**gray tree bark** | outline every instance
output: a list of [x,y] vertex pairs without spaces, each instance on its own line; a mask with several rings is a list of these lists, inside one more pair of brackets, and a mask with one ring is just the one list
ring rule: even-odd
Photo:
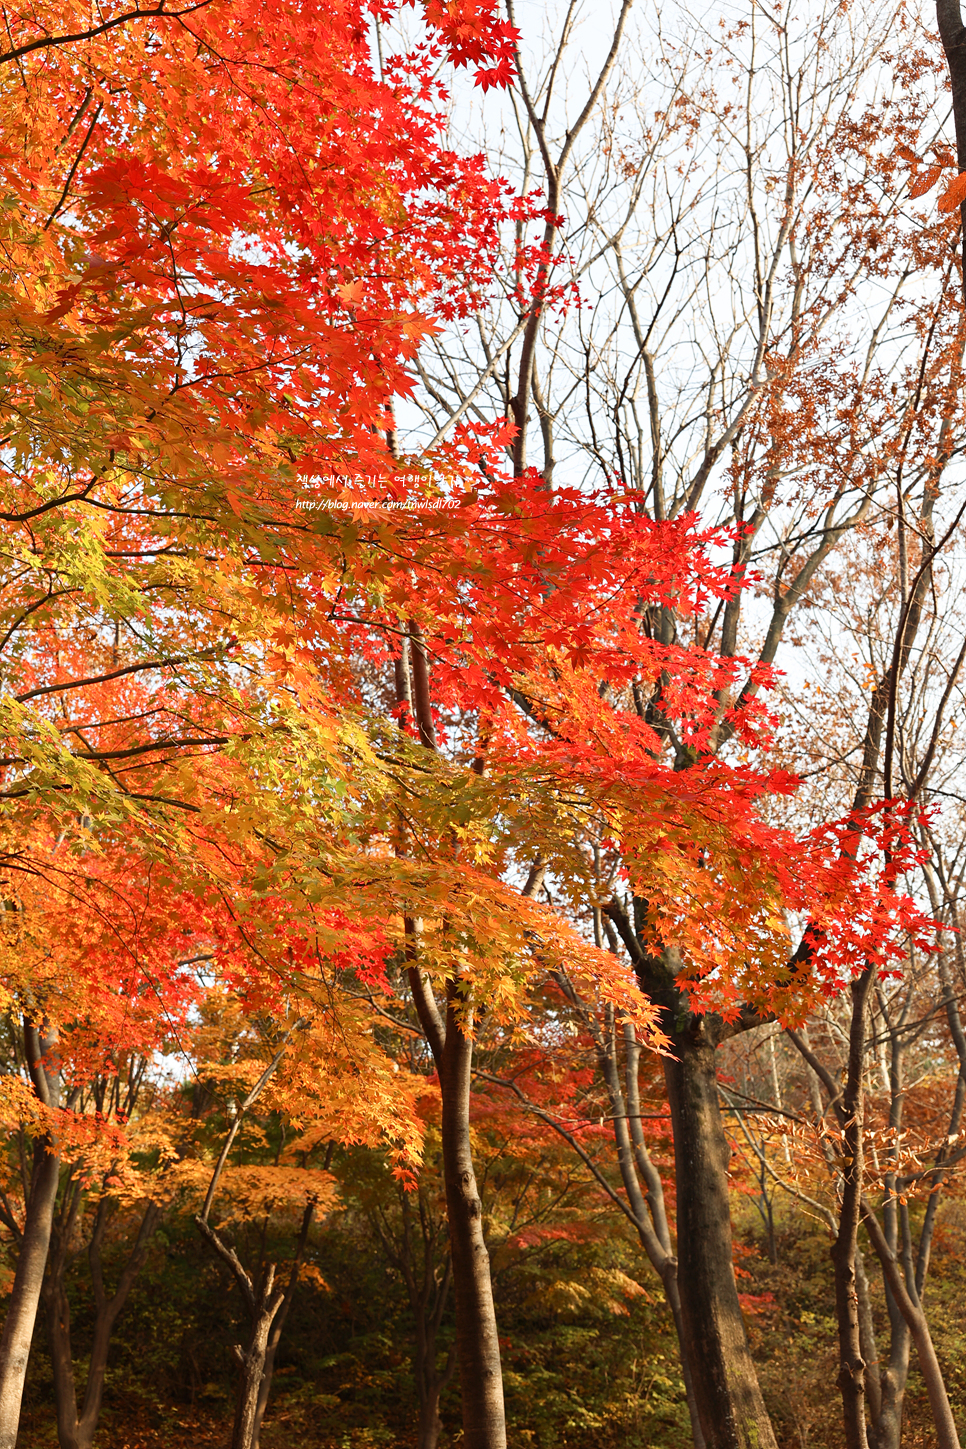
[[[59,1181],[60,1154],[54,1135],[46,1132],[34,1143],[33,1166],[25,1204],[25,1217],[12,1290],[0,1344],[0,1449],[16,1449],[23,1390],[48,1256]],[[61,1085],[56,1029],[46,1024],[40,1028],[25,1019],[24,1034],[27,1065],[36,1096],[47,1109],[59,1108]]]

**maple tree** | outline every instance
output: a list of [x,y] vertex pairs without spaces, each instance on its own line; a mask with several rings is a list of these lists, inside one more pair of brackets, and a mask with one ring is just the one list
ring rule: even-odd
[[[474,167],[440,149],[428,100],[425,55],[390,85],[375,79],[356,10],[258,13],[211,5],[171,14],[118,11],[91,29],[83,12],[67,6],[8,14],[3,159],[8,225],[5,236],[4,499],[5,799],[8,879],[61,892],[69,910],[100,911],[102,932],[132,946],[123,873],[113,921],[100,898],[113,886],[53,847],[66,834],[115,869],[155,872],[154,889],[171,889],[160,1002],[191,984],[171,966],[179,906],[208,948],[212,933],[246,956],[245,934],[225,904],[244,874],[266,866],[248,851],[253,821],[237,816],[255,763],[240,756],[285,737],[273,681],[287,672],[288,579],[293,566],[340,578],[354,532],[298,512],[312,481],[385,465],[385,445],[372,432],[427,321],[417,305],[443,274],[447,307],[459,307],[459,269],[485,242],[490,191]],[[13,1298],[25,1312],[7,1314],[1,1435],[12,1441],[58,1176],[53,1134],[38,1132],[35,1179]],[[7,983],[27,1004],[27,1063],[43,1106],[54,1112],[61,1064],[44,1076],[54,1028],[38,1041],[34,1023],[91,1011],[19,972]],[[500,57],[500,33],[484,12],[474,28],[440,22],[461,61]],[[133,962],[137,987],[89,969],[83,982],[120,1012],[156,985],[142,958]],[[49,913],[26,913],[62,947],[57,966],[77,978],[78,957]],[[341,127],[353,115],[379,116],[379,130],[348,148]],[[147,1052],[159,1043],[157,1015],[138,1044]],[[248,979],[271,980],[260,964],[247,952]],[[225,871],[224,846],[241,847]]]

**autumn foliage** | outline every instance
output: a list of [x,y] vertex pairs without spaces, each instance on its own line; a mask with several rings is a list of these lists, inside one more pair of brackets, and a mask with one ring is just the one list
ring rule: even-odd
[[[675,1187],[652,1234],[643,1201],[674,1154],[659,1062],[681,1059],[685,1032],[713,1022],[713,1050],[740,1032],[832,1019],[850,992],[883,993],[939,951],[952,907],[941,891],[922,891],[937,807],[893,773],[897,699],[941,546],[925,503],[905,568],[892,662],[875,671],[861,785],[802,808],[803,752],[790,746],[776,654],[726,628],[752,595],[781,602],[792,587],[749,563],[778,478],[839,464],[827,416],[855,420],[841,372],[819,375],[801,289],[787,337],[761,343],[747,408],[710,460],[736,499],[765,481],[756,511],[711,514],[696,489],[668,510],[611,464],[573,484],[522,463],[529,376],[499,411],[475,406],[475,391],[411,453],[398,420],[431,390],[423,358],[510,304],[525,339],[584,305],[557,244],[564,221],[557,183],[519,185],[453,137],[448,84],[469,85],[486,109],[514,88],[537,126],[521,68],[519,28],[494,4],[211,1],[149,8],[42,3],[6,9],[0,57],[0,651],[0,992],[8,1053],[0,1100],[11,1156],[0,1212],[11,1245],[12,1325],[31,1292],[46,1318],[62,1447],[87,1449],[99,1418],[110,1336],[163,1221],[193,1225],[245,1304],[233,1446],[256,1449],[280,1337],[301,1282],[329,1293],[311,1235],[341,1211],[383,1248],[419,1325],[422,1444],[431,1445],[454,1362],[437,1373],[451,1272],[459,1314],[466,1311],[453,1202],[454,1152],[492,1164],[492,1269],[554,1311],[629,1317],[646,1290],[598,1244],[605,1209],[624,1212],[673,1304]],[[926,359],[912,416],[900,427],[870,382],[866,403],[887,421],[868,489],[918,450],[923,499],[937,497],[956,404],[932,399],[940,443],[918,436]],[[932,163],[901,123],[878,172],[951,215],[966,197],[966,172],[941,148]],[[87,1388],[76,1383],[66,1282],[85,1242],[95,1307]],[[839,1149],[801,1127],[802,1156],[788,1189],[808,1197]],[[815,272],[841,283],[827,210],[811,222]],[[25,1361],[11,1399],[0,1372],[0,1447],[14,1444]],[[104,1289],[103,1256],[112,1231],[130,1246],[114,1297]],[[32,1290],[26,1265],[45,1172],[50,1209]],[[674,146],[690,147],[703,122],[684,95]],[[820,490],[801,515],[831,535],[834,506]],[[851,1117],[806,1055],[828,1093],[844,1158]],[[780,1129],[771,1123],[747,1161],[766,1163]],[[643,1080],[652,1124],[633,1110]]]

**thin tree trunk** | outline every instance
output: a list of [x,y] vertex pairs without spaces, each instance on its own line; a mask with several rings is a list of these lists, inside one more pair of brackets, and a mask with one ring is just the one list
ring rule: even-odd
[[[883,1386],[878,1354],[869,1287],[861,1251],[857,1249],[855,1263],[861,1352],[866,1366],[866,1394],[872,1421],[872,1431],[868,1436],[873,1449],[896,1449],[887,1436],[883,1439]],[[892,1342],[894,1347],[895,1339],[893,1334]]]
[[[909,1333],[884,1273],[890,1328],[890,1355],[885,1367],[879,1365],[867,1283],[860,1252],[856,1246],[853,1259],[855,1303],[850,1305],[845,1284],[844,1313],[838,1300],[840,1344],[851,1345],[863,1367],[864,1394],[872,1416],[872,1430],[865,1424],[866,1437],[874,1449],[899,1449],[902,1437],[903,1404],[908,1373]],[[826,1158],[831,1174],[842,1180],[843,1188],[836,1243],[841,1243],[846,1215],[854,1216],[857,1190],[861,1199],[861,1163],[854,1160],[854,1145],[862,1132],[862,1101],[856,1097],[855,1052],[860,1045],[864,1051],[866,1030],[864,1018],[863,991],[867,976],[853,984],[853,1007],[849,1043],[849,1063],[843,1088],[837,1070],[834,1075],[819,1061],[805,1031],[788,1030],[787,1036],[805,1060],[816,1120],[821,1121],[827,1109],[820,1097],[819,1082],[823,1083],[842,1136],[843,1149],[840,1158],[827,1147]],[[883,1238],[890,1252],[898,1229],[894,1203],[886,1203],[887,1228]],[[855,1383],[844,1364],[848,1396],[855,1402]],[[849,1321],[853,1306],[857,1322],[857,1340],[852,1337],[853,1329]],[[836,1232],[835,1219],[829,1214],[830,1227]]]
[[[232,1354],[239,1368],[239,1381],[230,1449],[256,1449],[269,1394],[275,1357],[288,1306],[295,1289],[299,1267],[314,1213],[314,1204],[310,1203],[306,1208],[289,1282],[284,1290],[275,1287],[276,1265],[268,1264],[255,1284],[248,1275],[235,1252],[210,1225],[204,1215],[196,1216],[196,1223],[206,1243],[230,1270],[240,1288],[250,1322],[248,1346],[244,1349],[238,1344],[232,1345]],[[284,1305],[286,1312],[278,1319]]]
[[[958,166],[960,171],[966,170],[966,31],[963,26],[960,0],[937,0],[937,20],[950,74]],[[964,299],[966,296],[966,201],[960,207],[960,220],[962,236],[963,276]]]
[[250,1330],[247,1349],[234,1343],[231,1352],[239,1368],[239,1381],[230,1449],[253,1449],[255,1435],[258,1428],[258,1410],[272,1324],[283,1302],[285,1292],[275,1289],[275,1264],[268,1264],[255,1285],[244,1269],[234,1250],[225,1243],[218,1232],[212,1229],[204,1217],[198,1215],[196,1223],[204,1239],[215,1254],[228,1266],[239,1285],[249,1318]]
[[43,1137],[35,1144],[33,1169],[23,1232],[12,1291],[0,1341],[0,1449],[13,1449],[16,1444],[24,1385],[47,1259],[59,1179],[60,1157],[49,1138]]
[[664,1062],[674,1138],[677,1191],[678,1283],[685,1355],[691,1368],[701,1427],[708,1449],[778,1449],[751,1355],[734,1277],[728,1186],[729,1149],[719,1108],[715,1054],[720,1023],[717,1017],[692,1017],[684,1030],[671,1030],[675,1057]]
[[[49,1250],[59,1180],[60,1154],[54,1139],[45,1133],[35,1141],[33,1166],[25,1206],[25,1218],[13,1285],[0,1342],[0,1449],[16,1449],[23,1390]],[[30,1022],[23,1023],[27,1063],[36,1094],[45,1107],[56,1109],[59,1105],[60,1080],[59,1065],[53,1057],[57,1042],[57,1031],[45,1027],[42,1032]]]
[[240,1369],[239,1385],[231,1445],[233,1449],[252,1449],[257,1428],[257,1414],[268,1353],[268,1341],[273,1321],[281,1304],[281,1294],[273,1294],[275,1265],[271,1264],[267,1268],[256,1301],[256,1309],[252,1319],[248,1348],[244,1350],[238,1345],[234,1345],[232,1350]]
[[864,1164],[863,1094],[868,1002],[874,983],[875,971],[869,967],[851,987],[853,1007],[850,1028],[848,1067],[843,1095],[842,1197],[839,1215],[839,1230],[831,1251],[833,1261],[840,1358],[838,1382],[842,1394],[846,1449],[868,1449],[865,1407],[865,1362],[862,1355],[856,1271],[857,1239],[861,1210]]
[[[676,1332],[694,1449],[706,1449],[685,1342],[677,1260],[674,1255],[660,1176],[649,1155],[642,1128],[639,1086],[639,1057],[642,1049],[631,1022],[622,1023],[625,1055],[624,1089],[618,1072],[616,1016],[611,1007],[606,1018],[607,1039],[596,1030],[594,1037],[599,1067],[608,1093],[621,1178],[644,1251],[660,1279],[672,1316]],[[593,1029],[589,1013],[584,1016]]]
[[441,1392],[440,1381],[421,1385],[419,1420],[417,1434],[417,1449],[436,1449],[442,1429],[439,1407]]
[[[900,1220],[897,1184],[897,1146],[902,1134],[905,1097],[904,1084],[904,1062],[905,1040],[902,1028],[907,1020],[912,994],[907,991],[904,1005],[897,1021],[892,1021],[882,993],[878,992],[881,1020],[877,1030],[888,1035],[888,1074],[890,1097],[889,1126],[893,1135],[893,1146],[887,1149],[889,1168],[884,1177],[884,1197],[885,1235],[892,1251],[898,1251]],[[887,1282],[885,1292],[890,1328],[890,1345],[889,1360],[884,1373],[880,1375],[880,1401],[877,1409],[871,1391],[869,1395],[877,1449],[901,1449],[904,1403],[909,1368],[911,1342],[909,1330]],[[872,1388],[867,1376],[867,1392]],[[863,1356],[869,1358],[863,1345]]]
[[706,1449],[706,1443],[700,1420],[693,1377],[687,1352],[683,1313],[678,1282],[678,1265],[676,1259],[670,1259],[662,1278],[665,1295],[671,1312],[679,1347],[679,1354],[691,1429],[693,1449]]
[[42,1294],[45,1308],[53,1379],[58,1438],[61,1445],[73,1443],[77,1426],[77,1409],[72,1357],[70,1305],[65,1286],[65,1276],[70,1244],[83,1202],[83,1192],[79,1180],[74,1173],[68,1172],[52,1227],[51,1242]]
[[[431,985],[419,966],[418,943],[421,927],[416,918],[405,919],[410,984],[419,1019],[435,1060],[441,1092],[441,1142],[456,1314],[456,1342],[466,1449],[507,1449],[501,1361],[488,1253],[484,1239],[481,1204],[473,1164],[470,1134],[470,1103],[472,1056],[472,1001],[462,994],[457,970],[447,983],[446,1017],[442,1018]],[[410,644],[407,675],[419,738],[426,749],[436,752],[437,743],[432,711],[427,653],[420,628],[411,620],[408,630]],[[523,893],[529,895],[543,877],[543,865],[535,865]],[[396,684],[403,697],[406,680]]]
[[920,1370],[927,1389],[935,1427],[937,1449],[960,1449],[960,1441],[940,1366],[915,1284],[909,1285],[904,1278],[896,1254],[892,1250],[870,1205],[863,1198],[860,1208],[872,1244],[880,1260],[884,1276],[906,1322],[916,1347]]
[[263,1400],[261,1392],[267,1364],[272,1325],[288,1294],[294,1291],[294,1282],[314,1212],[314,1203],[309,1203],[306,1208],[290,1282],[286,1291],[274,1287],[276,1265],[268,1264],[255,1281],[247,1273],[235,1251],[209,1223],[209,1216],[223,1171],[236,1136],[248,1111],[261,1094],[283,1060],[292,1036],[306,1025],[301,1017],[285,1033],[272,1059],[253,1086],[237,1111],[212,1175],[202,1209],[195,1222],[204,1240],[216,1255],[229,1269],[238,1285],[249,1317],[250,1333],[247,1351],[237,1344],[232,1346],[232,1353],[241,1370],[232,1439],[232,1449],[253,1449],[260,1427],[259,1404],[263,1415],[268,1391]]
[[[751,1355],[733,1269],[728,1172],[730,1154],[719,1105],[716,1063],[716,1047],[728,1037],[762,1021],[749,1009],[736,1024],[725,1024],[717,1014],[694,1014],[676,984],[681,966],[675,948],[667,946],[656,956],[643,943],[623,906],[614,897],[604,910],[627,949],[643,991],[664,1010],[662,1027],[672,1042],[674,1056],[665,1058],[664,1067],[675,1153],[677,1266],[682,1354],[692,1376],[694,1398],[706,1449],[778,1449]],[[646,902],[634,902],[634,910],[646,909]]]
[[457,1355],[460,1375],[465,1443],[468,1449],[506,1449],[506,1434],[501,1361],[488,1254],[483,1233],[482,1208],[473,1167],[469,1123],[472,1052],[471,1021],[460,1016],[472,1008],[458,997],[458,983],[450,983],[445,1036],[439,1067],[442,1107],[441,1133],[444,1175],[455,1298]]
[[65,1287],[63,1265],[49,1277],[42,1290],[45,1301],[49,1347],[53,1380],[57,1434],[61,1449],[76,1449],[78,1420],[73,1365],[70,1306]]
[[314,1216],[315,1203],[309,1203],[305,1211],[296,1248],[295,1256],[284,1296],[270,1329],[257,1397],[253,1429],[251,1439],[251,1449],[259,1449],[261,1429],[270,1393],[277,1351],[294,1296],[300,1267]]
[[881,1405],[877,1413],[873,1404],[873,1420],[876,1432],[876,1449],[901,1449],[905,1391],[908,1377],[910,1353],[910,1337],[907,1325],[903,1322],[892,1324],[890,1358],[884,1371],[880,1371]]
[[271,1389],[275,1360],[289,1304],[284,1302],[272,1326],[268,1340],[264,1364],[258,1390],[253,1431],[251,1441],[251,1449],[259,1449],[261,1428],[267,1407]]

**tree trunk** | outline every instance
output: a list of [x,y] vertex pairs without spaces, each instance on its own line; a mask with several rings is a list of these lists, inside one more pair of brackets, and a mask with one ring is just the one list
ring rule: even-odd
[[880,1375],[881,1387],[881,1407],[874,1417],[876,1436],[876,1449],[900,1449],[902,1438],[904,1399],[908,1374],[910,1339],[904,1325],[901,1331],[893,1334],[889,1365]]
[[898,1444],[893,1445],[887,1434],[883,1440],[883,1377],[879,1363],[870,1292],[861,1251],[857,1249],[855,1264],[861,1351],[866,1367],[866,1394],[871,1420],[868,1437],[872,1449],[898,1449]]
[[[663,1185],[649,1154],[642,1127],[639,1085],[639,1059],[642,1047],[630,1022],[620,1024],[625,1050],[623,1087],[618,1067],[616,1012],[610,1007],[605,1013],[604,1033],[597,1030],[591,1013],[583,1014],[594,1040],[598,1064],[608,1093],[618,1164],[627,1199],[644,1251],[661,1282],[673,1319],[678,1345],[694,1449],[706,1449],[694,1391],[694,1384],[685,1344],[681,1299],[677,1278],[678,1269],[665,1208]],[[571,1000],[577,999],[571,988]]]
[[[691,1374],[693,1399],[707,1449],[778,1449],[752,1358],[734,1277],[728,1174],[730,1154],[719,1106],[716,1061],[717,1046],[729,1036],[762,1022],[750,1009],[734,1024],[726,1024],[718,1014],[694,1014],[676,984],[681,967],[675,948],[666,946],[659,956],[649,951],[623,907],[614,898],[605,909],[632,959],[642,990],[664,1010],[662,1027],[671,1040],[674,1055],[663,1060],[674,1144],[677,1203],[677,1287],[680,1298],[680,1335],[682,1358]],[[646,909],[646,902],[634,901],[634,913]]]
[[[52,1137],[46,1134],[35,1141],[32,1172],[25,1205],[25,1216],[13,1286],[0,1340],[0,1449],[15,1449],[25,1379],[47,1261],[59,1181],[60,1153]],[[57,1033],[52,1029],[41,1030],[25,1021],[24,1032],[27,1064],[36,1095],[47,1108],[56,1109],[59,1105],[59,1064],[52,1060],[45,1066],[44,1057],[50,1058],[56,1049]]]
[[442,1393],[448,1387],[456,1367],[456,1344],[451,1345],[443,1372],[437,1371],[437,1342],[452,1280],[452,1261],[447,1240],[443,1274],[438,1274],[436,1256],[441,1237],[441,1224],[429,1206],[421,1184],[418,1193],[419,1218],[422,1252],[414,1250],[410,1193],[404,1189],[399,1190],[401,1205],[401,1231],[395,1237],[385,1216],[377,1210],[370,1212],[369,1221],[381,1243],[388,1262],[399,1272],[405,1284],[414,1323],[414,1372],[419,1408],[418,1439],[419,1449],[435,1449],[441,1430],[439,1405]]
[[[220,1260],[228,1266],[239,1285],[249,1318],[250,1330],[247,1350],[236,1344],[232,1346],[232,1354],[239,1367],[239,1381],[230,1449],[254,1449],[268,1397],[267,1390],[262,1394],[272,1325],[288,1293],[275,1289],[275,1264],[268,1264],[256,1283],[248,1275],[235,1252],[209,1224],[204,1215],[199,1215],[195,1221],[205,1241]],[[297,1275],[298,1259],[293,1269],[293,1277]]]
[[[259,1408],[268,1355],[269,1338],[273,1322],[282,1302],[282,1294],[273,1294],[275,1266],[269,1264],[256,1299],[256,1310],[252,1317],[251,1331],[247,1350],[243,1351],[239,1345],[233,1345],[233,1352],[240,1369],[235,1419],[232,1432],[231,1449],[253,1449],[256,1436],[260,1430]],[[264,1398],[267,1404],[267,1388]]]
[[[257,1449],[270,1390],[276,1352],[297,1282],[299,1269],[314,1216],[315,1206],[312,1201],[306,1206],[288,1284],[284,1290],[275,1287],[276,1265],[268,1264],[255,1282],[245,1270],[235,1251],[209,1223],[207,1217],[220,1174],[234,1138],[233,1132],[228,1139],[210,1186],[203,1213],[194,1219],[202,1237],[215,1254],[229,1269],[239,1287],[249,1317],[250,1333],[247,1350],[233,1344],[232,1354],[239,1367],[239,1383],[230,1449]],[[274,1062],[243,1105],[245,1111],[265,1084],[281,1057],[280,1051]]]
[[250,1449],[259,1449],[261,1429],[269,1398],[277,1352],[286,1320],[290,1310],[298,1280],[299,1270],[307,1242],[315,1211],[314,1203],[309,1203],[306,1208],[296,1246],[295,1256],[284,1296],[271,1324],[257,1397]]
[[45,1301],[48,1335],[48,1344],[51,1360],[54,1391],[57,1434],[61,1449],[80,1449],[77,1433],[78,1421],[73,1365],[70,1307],[64,1281],[63,1264],[55,1273],[52,1280],[45,1283],[43,1293]]
[[[911,1340],[908,1327],[886,1281],[885,1294],[890,1326],[890,1348],[888,1362],[879,1372],[880,1387],[878,1408],[874,1401],[874,1391],[869,1393],[875,1436],[875,1449],[901,1449],[905,1393],[907,1384],[910,1361]],[[897,1245],[898,1217],[895,1203],[885,1205],[886,1237],[894,1251]],[[868,1355],[863,1344],[863,1354],[868,1360]],[[862,1296],[860,1291],[860,1314],[862,1307]]]
[[866,1419],[865,1362],[862,1354],[856,1267],[858,1226],[860,1221],[864,1165],[863,1091],[867,1026],[867,1008],[875,977],[874,969],[869,968],[850,987],[853,1003],[850,1027],[848,1066],[843,1094],[842,1191],[838,1233],[831,1250],[833,1263],[840,1357],[838,1383],[842,1394],[846,1449],[868,1449]]
[[34,1161],[24,1227],[12,1291],[0,1341],[0,1449],[15,1449],[19,1424],[22,1396],[47,1259],[59,1180],[60,1158],[49,1138],[43,1137],[34,1146]]
[[456,1340],[462,1398],[464,1437],[467,1449],[507,1449],[501,1361],[488,1255],[483,1233],[482,1210],[472,1159],[469,1120],[472,1051],[471,1024],[460,1016],[471,1008],[460,1003],[457,983],[450,983],[444,1044],[438,1065],[442,1100],[442,1150],[456,1312]]
[[[963,26],[960,0],[937,0],[936,10],[938,26],[950,73],[953,115],[957,145],[957,156],[959,171],[966,170],[966,31]],[[966,298],[966,201],[960,208],[960,219],[962,235],[963,277],[964,298]]]
[[418,1449],[437,1449],[442,1427],[439,1410],[440,1393],[438,1387],[435,1393],[425,1393],[421,1395],[417,1442]]
[[680,1031],[673,1020],[667,1023],[676,1058],[665,1060],[665,1074],[674,1135],[677,1200],[678,1283],[685,1357],[692,1373],[694,1396],[707,1449],[778,1449],[752,1360],[734,1277],[728,1187],[729,1149],[719,1108],[715,1053],[724,1026],[716,1016],[691,1016]]
[[[462,994],[458,969],[448,981],[446,1015],[443,1021],[430,983],[420,968],[418,950],[421,922],[408,916],[405,921],[409,978],[419,1019],[434,1057],[441,1090],[441,1141],[455,1303],[457,1361],[459,1366],[465,1449],[507,1449],[501,1361],[488,1254],[483,1234],[482,1207],[475,1178],[470,1137],[470,1103],[472,1052],[472,1001]],[[417,624],[410,621],[408,663],[412,705],[422,746],[435,752],[437,746],[430,694],[428,664],[423,636]],[[523,893],[528,895],[543,877],[543,867],[535,864]],[[404,682],[396,680],[400,703],[405,702]]]
[[269,1263],[255,1284],[244,1270],[235,1252],[201,1215],[195,1220],[204,1239],[215,1253],[231,1270],[240,1288],[249,1318],[250,1330],[247,1350],[238,1344],[232,1345],[232,1354],[239,1367],[239,1381],[230,1449],[257,1449],[258,1438],[267,1403],[275,1354],[281,1334],[281,1323],[273,1339],[272,1329],[278,1314],[293,1292],[301,1254],[312,1215],[311,1203],[305,1215],[299,1249],[288,1287],[284,1292],[275,1288],[275,1265]]
[[684,1388],[692,1435],[693,1449],[707,1449],[705,1437],[703,1432],[695,1393],[694,1380],[687,1351],[682,1305],[678,1281],[678,1259],[671,1259],[661,1279],[668,1304],[670,1308],[678,1342]]
[[251,1440],[251,1449],[259,1449],[261,1429],[270,1394],[274,1369],[274,1364],[288,1307],[284,1303],[272,1326],[269,1336],[265,1359],[258,1391],[254,1423]]

